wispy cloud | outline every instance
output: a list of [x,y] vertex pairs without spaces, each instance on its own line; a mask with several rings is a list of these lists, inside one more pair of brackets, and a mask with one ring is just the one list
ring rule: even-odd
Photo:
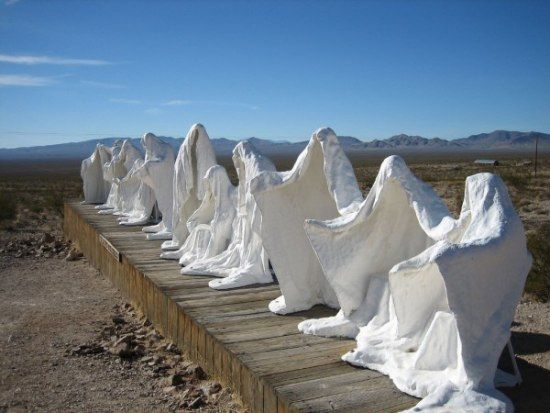
[[60,65],[87,66],[101,66],[113,64],[114,63],[103,60],[91,59],[84,59],[68,58],[48,56],[18,55],[0,54],[0,62],[7,63],[29,65],[37,65],[41,64]]
[[175,100],[170,100],[163,103],[164,106],[174,106],[195,105],[193,104],[200,105],[205,105],[226,106],[243,107],[252,110],[256,110],[260,108],[258,106],[240,102],[222,101],[198,100],[185,100],[173,99]]
[[126,86],[118,84],[116,84],[101,82],[86,80],[81,80],[80,83],[86,86],[101,88],[106,89],[124,89],[127,87]]
[[56,80],[53,78],[20,74],[18,75],[0,75],[0,87],[11,86],[36,87],[47,86],[56,83]]
[[112,98],[108,100],[113,103],[125,104],[132,105],[137,105],[143,103],[139,100],[134,99],[116,98]]
[[5,0],[4,3],[4,5],[9,6],[13,5],[19,2],[21,0]]
[[[155,102],[130,99],[125,99],[113,98],[108,101],[115,103],[138,105],[143,104],[150,104],[160,106],[176,106],[199,105],[212,106],[210,105],[219,106],[225,106],[240,107],[251,110],[256,110],[260,107],[253,105],[239,102],[199,100],[188,100],[174,99],[162,102]],[[159,107],[153,107],[145,110],[145,113],[158,115],[163,112]]]
[[152,108],[148,108],[143,112],[149,115],[158,115],[162,113],[162,110],[158,108],[154,107]]
[[192,101],[186,100],[179,100],[175,99],[177,100],[170,100],[162,104],[165,106],[178,106],[187,105],[192,103]]

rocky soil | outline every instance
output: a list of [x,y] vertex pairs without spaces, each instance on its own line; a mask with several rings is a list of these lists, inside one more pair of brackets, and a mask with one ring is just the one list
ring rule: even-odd
[[201,367],[193,363],[172,344],[166,341],[136,309],[123,302],[118,292],[72,248],[58,237],[45,237],[41,234],[7,237],[4,232],[0,238],[0,352],[0,412],[42,411],[47,412],[91,411],[96,412],[159,411],[239,412],[243,410],[237,397],[226,387],[208,377]]

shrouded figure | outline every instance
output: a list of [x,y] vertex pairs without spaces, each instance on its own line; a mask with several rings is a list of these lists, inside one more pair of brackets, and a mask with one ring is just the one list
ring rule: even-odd
[[102,210],[100,213],[113,213],[122,210],[122,199],[119,181],[128,175],[136,160],[142,158],[141,154],[137,148],[135,148],[129,139],[116,141],[112,149],[112,157],[111,161],[104,165],[103,170],[104,178],[111,183],[111,187],[107,201],[103,204],[95,208]]
[[81,176],[83,183],[84,202],[91,204],[101,204],[106,201],[109,193],[110,187],[109,183],[103,179],[103,165],[109,162],[111,158],[111,152],[109,148],[102,144],[97,144],[95,149],[91,156],[82,161],[81,168]]
[[[172,238],[162,244],[163,251],[178,250],[185,242],[189,233],[187,221],[199,206],[205,195],[205,190],[203,179],[209,168],[217,164],[215,153],[208,135],[204,127],[200,124],[195,124],[191,128],[180,148],[175,162],[173,182],[173,196]],[[178,259],[182,255],[174,252],[165,254],[161,257],[169,259]]]
[[233,160],[239,179],[237,191],[236,217],[233,223],[231,241],[224,252],[209,258],[196,260],[181,270],[182,274],[210,275],[223,278],[212,280],[209,284],[212,288],[219,289],[235,288],[255,284],[265,284],[273,281],[266,253],[262,245],[261,232],[262,219],[260,211],[250,191],[250,183],[253,178],[263,171],[276,171],[273,163],[256,149],[250,141],[242,141],[233,149]]
[[282,296],[272,301],[269,305],[270,310],[276,313],[284,314],[308,309],[317,304],[324,304],[337,308],[338,304],[335,294],[325,277],[304,230],[304,222],[306,218],[329,219],[358,208],[363,199],[351,164],[340,145],[337,136],[330,128],[323,128],[315,132],[290,171],[280,172],[263,172],[253,180],[251,188],[262,215],[261,238],[280,285]]
[[371,368],[388,374],[398,388],[407,393],[424,399],[416,407],[417,411],[442,409],[448,411],[505,411],[511,405],[504,395],[495,389],[495,383],[512,384],[515,378],[497,370],[498,359],[510,335],[509,329],[532,261],[526,247],[524,230],[501,179],[491,174],[478,174],[467,178],[464,203],[459,218],[455,220],[431,187],[414,177],[401,158],[393,156],[384,160],[372,189],[359,210],[330,221],[307,220],[306,230],[324,271],[336,294],[341,310],[337,316],[318,320],[306,320],[298,326],[305,333],[329,336],[356,336],[357,348],[344,355],[343,359],[355,365]]
[[180,264],[185,265],[191,264],[195,261],[208,258],[219,254],[227,248],[232,236],[232,227],[236,214],[236,189],[231,183],[224,167],[215,164],[207,172],[203,180],[204,195],[200,205],[186,222],[189,234],[181,248],[176,252],[165,252],[160,256],[164,258],[168,254],[177,254]]
[[158,138],[153,133],[147,133],[140,139],[145,150],[145,161],[133,174],[140,179],[151,188],[154,194],[159,210],[162,215],[162,219],[160,223],[143,228],[144,232],[148,233],[147,239],[172,239],[172,208],[173,206],[172,187],[175,157],[174,152],[171,146]]

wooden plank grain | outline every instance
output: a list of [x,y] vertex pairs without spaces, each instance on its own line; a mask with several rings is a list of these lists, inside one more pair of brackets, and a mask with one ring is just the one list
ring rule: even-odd
[[[70,202],[65,205],[64,229],[68,237],[78,243],[91,264],[107,275],[126,297],[146,314],[159,330],[200,363],[214,377],[228,384],[241,395],[245,404],[252,412],[283,413],[288,411],[305,412],[388,412],[399,411],[413,406],[417,400],[398,391],[387,377],[375,371],[355,368],[341,361],[340,356],[355,346],[353,340],[302,335],[297,328],[297,323],[308,318],[333,316],[336,310],[321,306],[287,316],[273,315],[267,307],[270,301],[281,294],[277,284],[260,285],[224,291],[211,290],[207,283],[214,277],[182,275],[177,261],[160,259],[160,241],[149,241],[139,227],[120,226],[115,216],[98,214],[93,206]],[[100,234],[121,254],[119,263],[100,242]]]

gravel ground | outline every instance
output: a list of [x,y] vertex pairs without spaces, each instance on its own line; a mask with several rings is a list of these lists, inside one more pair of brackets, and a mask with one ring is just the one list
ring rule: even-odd
[[231,391],[206,377],[199,366],[193,364],[173,346],[163,340],[137,311],[123,302],[117,290],[84,260],[67,261],[60,257],[50,258],[25,256],[18,258],[0,252],[0,412],[38,411],[51,412],[91,411],[96,412],[167,411],[236,412],[243,410]]

